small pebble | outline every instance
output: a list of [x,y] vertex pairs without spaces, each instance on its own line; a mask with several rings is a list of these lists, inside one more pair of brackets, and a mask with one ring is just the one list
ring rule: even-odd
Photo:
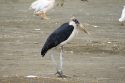
[[75,52],[71,51],[69,52],[73,54]]
[[40,44],[38,42],[34,42],[34,44]]
[[96,27],[100,27],[95,25],[92,27],[98,28]]
[[29,75],[25,77],[30,78],[35,78],[39,76],[37,76],[33,75]]
[[40,29],[39,29],[35,29],[33,30],[40,31]]
[[106,42],[109,44],[111,44],[111,42]]

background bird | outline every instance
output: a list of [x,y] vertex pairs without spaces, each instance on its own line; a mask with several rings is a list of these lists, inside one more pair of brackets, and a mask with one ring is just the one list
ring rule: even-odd
[[89,1],[87,0],[80,0],[83,1]]
[[52,53],[52,57],[51,57],[56,66],[57,71],[56,75],[57,73],[60,77],[64,77],[65,76],[62,71],[63,67],[62,69],[63,63],[63,46],[72,40],[72,39],[76,34],[78,31],[78,29],[83,30],[86,34],[87,32],[81,23],[74,17],[68,22],[63,24],[57,29],[52,33],[50,35],[46,41],[41,51],[41,54],[43,58],[48,51],[49,50],[55,47],[59,46],[61,48],[60,57],[60,65],[58,68],[58,64],[57,64],[53,55]]
[[41,17],[43,19],[48,19],[47,14],[46,16],[46,12],[54,7],[55,0],[37,0],[31,4],[30,8],[34,10],[34,14]]
[[64,0],[58,0],[57,6],[61,6],[61,8],[64,4]]
[[[61,6],[61,8],[64,4],[64,1],[66,0],[58,0],[61,2],[57,3],[57,6]],[[87,1],[88,3],[88,0],[80,0],[83,1]]]
[[125,6],[123,6],[123,8],[121,16],[119,19],[119,22],[122,24],[120,25],[124,25],[125,19]]

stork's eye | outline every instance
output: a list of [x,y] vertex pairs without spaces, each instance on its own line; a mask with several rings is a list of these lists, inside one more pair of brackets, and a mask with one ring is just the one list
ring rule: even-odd
[[79,24],[79,21],[77,19],[73,19],[73,21],[77,24]]

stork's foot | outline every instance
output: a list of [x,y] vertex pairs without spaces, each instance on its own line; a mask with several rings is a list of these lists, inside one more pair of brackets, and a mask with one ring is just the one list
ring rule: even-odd
[[66,78],[70,76],[64,75],[62,71],[58,71],[54,74],[61,78]]

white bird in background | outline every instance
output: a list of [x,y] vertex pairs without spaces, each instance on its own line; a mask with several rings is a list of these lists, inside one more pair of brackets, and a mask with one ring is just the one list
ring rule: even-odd
[[46,16],[46,12],[54,7],[55,1],[56,0],[37,0],[35,1],[31,4],[30,8],[34,10],[34,14],[41,17],[43,19],[48,19],[47,14]]
[[124,25],[125,17],[125,7],[124,5],[121,16],[119,19],[119,22],[121,22],[121,25]]
[[[37,16],[39,16],[43,19],[49,19],[46,14],[46,12],[54,7],[55,1],[56,0],[37,0],[35,1],[31,4],[30,9],[33,9],[34,10],[34,14]],[[58,0],[59,2],[58,1],[57,6],[63,6],[64,4],[64,0]],[[87,0],[80,0],[83,1],[89,1]]]

